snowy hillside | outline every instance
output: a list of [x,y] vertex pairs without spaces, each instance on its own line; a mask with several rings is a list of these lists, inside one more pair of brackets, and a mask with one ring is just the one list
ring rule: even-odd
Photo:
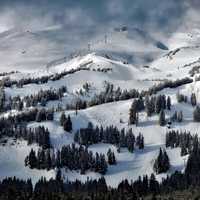
[[[88,145],[88,150],[92,151],[94,155],[98,152],[106,155],[109,148],[113,151],[116,157],[116,165],[108,165],[107,171],[104,176],[108,185],[115,187],[124,179],[135,180],[140,176],[155,174],[154,164],[160,149],[166,146],[166,134],[169,130],[190,131],[192,135],[200,133],[199,123],[193,121],[193,112],[196,105],[191,105],[191,97],[193,92],[198,106],[200,101],[199,87],[200,61],[200,47],[198,42],[199,34],[198,30],[192,35],[188,33],[175,33],[166,43],[158,40],[144,31],[134,28],[113,29],[110,33],[90,39],[88,49],[76,55],[70,56],[64,49],[64,39],[60,41],[61,46],[54,48],[54,43],[51,39],[52,35],[63,32],[58,26],[44,30],[38,30],[34,32],[14,29],[0,34],[0,49],[4,49],[0,54],[1,83],[4,87],[1,92],[1,118],[9,119],[9,112],[20,118],[9,120],[17,126],[23,125],[33,129],[41,126],[48,129],[52,151],[60,150],[64,146],[74,143],[75,133],[81,129],[87,127],[89,122],[96,126],[105,128],[109,126],[117,127],[120,131],[124,128],[127,132],[131,127],[135,137],[142,134],[144,138],[144,149],[136,149],[132,152],[123,146],[119,153],[117,145],[102,141]],[[49,169],[30,169],[30,165],[24,166],[26,156],[30,153],[32,148],[36,151],[41,148],[40,144],[24,141],[25,136],[15,141],[12,137],[8,139],[9,135],[2,131],[0,135],[0,178],[2,179],[8,176],[14,176],[22,178],[32,178],[35,183],[42,175],[48,179],[55,176],[57,168]],[[152,97],[162,95],[171,99],[171,109],[165,108],[165,125],[159,125],[159,113],[154,111],[151,116],[147,116],[146,94]],[[156,175],[159,181],[176,170],[184,171],[188,155],[181,156],[181,148],[179,147],[166,149],[170,162],[170,168],[167,172]],[[84,181],[89,177],[93,179],[101,177],[103,175],[94,170],[87,170],[85,174],[81,174],[79,169],[70,171],[67,167],[62,167],[62,180],[73,180],[78,179]],[[138,113],[138,124],[130,124],[130,109],[132,104],[139,96],[146,105]],[[48,115],[38,120],[38,112],[36,116],[37,120],[32,121],[33,117],[23,117],[24,112],[32,112],[34,108],[43,109],[54,110],[53,117]],[[72,124],[72,131],[66,131],[60,121],[63,112],[70,117]],[[182,121],[174,121],[170,124],[175,111],[182,113]],[[12,65],[14,70],[19,72],[4,74],[6,68]],[[155,85],[159,88],[158,84],[170,83],[174,86],[157,89]],[[178,86],[176,81],[188,78],[190,82],[183,82]],[[183,100],[178,100],[179,94]],[[156,104],[157,98],[152,100]],[[149,94],[151,88],[154,92]],[[14,126],[14,132],[18,129]]]

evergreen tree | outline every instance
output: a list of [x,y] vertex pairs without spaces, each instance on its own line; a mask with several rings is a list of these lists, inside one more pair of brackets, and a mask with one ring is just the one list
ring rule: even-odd
[[60,117],[60,125],[63,126],[64,126],[65,121],[67,120],[66,117],[65,113],[63,111]]
[[137,145],[139,149],[144,149],[144,138],[141,133],[137,136],[136,141],[136,145]]
[[197,105],[193,112],[193,120],[196,122],[200,122],[200,107],[198,106]]
[[61,170],[62,169],[58,168],[56,174],[56,180],[60,182],[62,179],[62,175]]
[[137,101],[136,100],[134,101],[133,102],[129,111],[129,123],[130,125],[137,124],[138,120],[138,118],[137,111],[138,113],[137,106]]
[[183,120],[183,112],[181,111],[180,110],[177,114],[177,120],[178,122],[182,122]]
[[195,93],[192,93],[191,98],[191,103],[193,107],[197,105],[197,102]]
[[163,109],[160,111],[159,120],[159,124],[160,126],[164,126],[166,124],[165,113]]
[[72,122],[70,116],[71,115],[68,115],[67,120],[64,121],[63,127],[65,131],[70,132],[72,131]]
[[159,154],[154,163],[154,164],[153,168],[156,173],[157,174],[164,173],[168,171],[170,167],[170,163],[169,158],[166,152],[167,151],[164,151],[160,148]]
[[126,136],[126,142],[128,150],[132,153],[134,151],[135,147],[135,137],[132,132],[132,129],[130,129]]
[[171,100],[170,96],[168,96],[167,101],[167,109],[170,110],[171,110]]
[[29,155],[29,157],[28,155],[25,159],[25,165],[28,166],[32,169],[37,167],[37,160],[35,152],[32,148]]
[[116,164],[116,160],[114,152],[113,153],[109,147],[108,153],[107,151],[108,163],[110,165],[115,165]]
[[104,175],[105,173],[106,175],[107,170],[107,166],[108,168],[107,163],[105,159],[105,156],[102,154],[100,154],[100,163],[98,172]]
[[161,95],[160,95],[156,97],[155,107],[155,111],[158,115],[161,111],[162,107],[162,99]]

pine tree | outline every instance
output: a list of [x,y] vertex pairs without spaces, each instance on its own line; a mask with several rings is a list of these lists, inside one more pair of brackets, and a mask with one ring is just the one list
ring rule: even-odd
[[160,111],[159,120],[159,124],[160,126],[164,126],[166,124],[165,113],[163,109]]
[[52,163],[51,159],[50,150],[48,149],[45,156],[46,158],[45,163],[46,167],[44,167],[48,170],[50,170],[52,167]]
[[109,147],[108,153],[107,151],[108,163],[110,165],[115,165],[116,164],[116,160],[114,152],[113,153]]
[[167,151],[164,151],[160,148],[158,157],[156,159],[154,163],[154,164],[153,168],[156,173],[157,174],[164,173],[168,171],[170,167],[170,163],[169,158],[166,152]]
[[156,97],[155,108],[156,113],[159,114],[162,108],[162,99],[161,95],[160,95]]
[[60,125],[63,126],[64,126],[65,121],[67,120],[66,117],[65,113],[63,111],[60,117]]
[[134,101],[133,102],[129,111],[129,123],[130,125],[137,124],[137,119],[138,121],[137,114],[137,101],[136,100]]
[[181,156],[184,156],[188,154],[188,153],[187,149],[185,145],[182,145],[181,148]]
[[59,167],[57,170],[56,176],[56,180],[60,182],[62,180],[62,176],[61,169]]
[[63,127],[65,131],[70,132],[72,131],[72,122],[70,116],[71,115],[68,115],[67,120],[64,121]]
[[128,149],[131,153],[134,151],[135,147],[135,137],[132,132],[132,129],[130,129],[126,136],[126,145]]
[[147,116],[151,116],[152,112],[151,114],[150,105],[150,100],[148,95],[146,95],[145,98],[145,107],[147,115]]
[[183,112],[181,111],[180,110],[177,114],[177,120],[178,122],[182,122],[183,120]]
[[154,97],[149,98],[148,94],[145,98],[145,107],[147,115],[147,116],[151,116],[155,111],[155,106]]
[[168,96],[167,101],[167,109],[170,110],[171,110],[171,100],[170,96]]
[[100,163],[99,167],[100,167],[98,172],[104,175],[105,173],[106,175],[107,170],[107,166],[108,168],[107,163],[105,159],[105,156],[102,154],[100,154]]
[[37,159],[37,158],[34,150],[32,148],[29,154],[26,158],[25,161],[25,165],[30,167],[32,169],[37,168],[37,162],[38,164]]
[[41,122],[42,120],[42,114],[41,109],[39,112],[38,110],[35,121],[37,122]]
[[197,102],[195,93],[192,93],[191,98],[191,103],[193,107],[197,105]]
[[136,145],[137,145],[139,149],[144,149],[144,138],[141,134],[141,133],[137,136],[136,141]]
[[144,110],[145,106],[144,107],[144,102],[142,96],[139,96],[138,100],[137,101],[137,111],[141,111]]

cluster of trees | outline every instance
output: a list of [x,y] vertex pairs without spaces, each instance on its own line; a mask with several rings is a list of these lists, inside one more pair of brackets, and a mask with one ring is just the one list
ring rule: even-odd
[[151,95],[155,94],[160,91],[166,88],[176,88],[186,84],[192,83],[193,81],[193,79],[186,77],[187,78],[180,79],[174,80],[176,81],[167,80],[162,83],[158,83],[160,84],[154,86],[148,90],[147,94]]
[[[172,82],[162,83],[158,85],[154,86],[147,91],[138,92],[138,90],[133,89],[129,91],[125,90],[122,91],[119,87],[115,90],[113,84],[106,82],[105,85],[105,90],[99,94],[94,96],[91,100],[87,102],[84,100],[79,100],[73,105],[66,105],[67,110],[72,108],[77,110],[80,109],[84,109],[88,107],[110,102],[122,100],[126,100],[132,98],[139,98],[140,102],[144,104],[142,97],[145,97],[149,95],[155,94],[159,91],[167,87],[177,87],[181,84],[187,84],[192,80],[184,79],[183,80],[179,80]],[[3,111],[8,110],[13,108],[21,111],[23,107],[28,107],[37,105],[39,103],[42,105],[46,105],[46,102],[50,100],[57,100],[61,98],[66,91],[66,87],[62,87],[56,91],[54,90],[41,91],[36,95],[31,96],[27,96],[22,99],[18,96],[13,98],[10,98],[6,104],[5,98],[0,98],[0,112]],[[12,81],[8,79],[0,81],[3,86],[9,87],[16,84],[20,87],[27,84],[33,83],[40,84],[48,82],[48,80],[56,81],[68,74],[74,73],[78,70],[83,70],[84,68],[74,70],[65,72],[58,74],[37,78],[31,79],[33,78],[22,79],[18,81],[14,80]],[[171,105],[171,101],[169,97],[166,100],[164,96],[159,95],[158,97],[145,98],[146,111],[148,116],[151,116],[154,112],[159,113],[161,108],[166,109],[170,109]],[[192,93],[191,100],[193,106],[195,103],[195,97]],[[0,97],[5,97],[4,90],[2,89]]]
[[15,85],[20,88],[24,86],[24,85],[31,84],[43,84],[48,82],[49,78],[49,76],[41,76],[43,77],[33,78],[23,78],[19,80],[11,80],[10,77],[2,78],[4,79],[0,80],[0,85],[4,87],[11,87]]
[[72,131],[72,122],[70,116],[69,114],[67,118],[64,112],[63,111],[60,117],[60,124],[63,128],[65,131],[70,132]]
[[59,173],[60,173],[59,169],[55,179],[51,179],[48,181],[43,177],[33,186],[31,179],[29,179],[26,181],[15,178],[6,178],[0,182],[0,199],[4,200],[5,199],[13,200],[17,199],[32,200],[42,200],[46,199],[51,200],[72,200],[81,199],[79,200],[88,199],[101,200],[103,199],[107,200],[111,199],[115,200],[130,199],[138,200],[150,193],[154,193],[158,194],[161,188],[153,173],[149,179],[148,176],[140,177],[135,181],[130,183],[126,180],[124,180],[119,184],[117,188],[111,188],[107,186],[104,176],[97,180],[92,180],[88,179],[85,183],[77,180],[73,182],[69,181],[63,182]]
[[57,73],[53,75],[52,75],[48,78],[52,81],[56,81],[61,79],[65,76],[76,73],[77,72],[85,70],[85,71],[89,71],[91,69],[87,67],[78,67],[80,68],[73,69],[66,71],[60,72],[62,73]]
[[177,148],[175,147],[180,147],[181,149],[181,156],[184,156],[192,152],[193,146],[198,140],[198,136],[196,135],[193,136],[189,131],[184,131],[184,132],[180,130],[172,130],[166,133],[166,147]]
[[100,94],[96,94],[91,100],[86,102],[86,101],[80,99],[73,105],[66,105],[66,109],[84,109],[87,107],[91,107],[93,106],[111,102],[122,100],[127,100],[133,98],[140,98],[148,96],[149,100],[149,105],[147,101],[147,110],[148,116],[150,116],[154,113],[159,111],[160,107],[160,101],[165,104],[164,109],[166,109],[166,107],[169,111],[171,107],[171,101],[170,97],[167,97],[164,101],[160,100],[160,97],[158,97],[157,105],[158,107],[157,108],[158,110],[155,110],[155,97],[150,98],[150,96],[166,88],[175,88],[180,86],[186,84],[193,82],[193,80],[189,78],[179,79],[181,80],[171,81],[166,81],[157,85],[154,86],[148,90],[139,92],[139,91],[135,89],[127,90],[123,90],[119,87],[116,89],[114,89],[114,85],[110,83],[106,82],[105,83],[105,89]]
[[8,117],[4,118],[5,117],[0,118],[0,127],[1,129],[5,129],[14,125],[18,126],[19,124],[28,122],[35,121],[39,122],[49,120],[53,120],[53,116],[54,112],[52,109],[39,109],[35,108],[30,110],[21,112],[15,115],[9,115]]
[[145,98],[145,105],[147,116],[150,116],[155,113],[159,114],[162,111],[160,110],[164,110],[166,109],[171,110],[171,100],[170,96],[167,97],[164,95],[153,96],[149,97],[148,94]]
[[129,124],[131,125],[136,124],[137,126],[139,118],[139,117],[138,113],[145,108],[144,106],[144,102],[142,97],[140,96],[139,98],[134,100],[131,105],[131,107],[129,111]]
[[94,96],[88,103],[88,105],[89,107],[106,103],[122,100],[125,100],[133,98],[138,98],[140,95],[139,91],[135,89],[129,90],[131,91],[123,90],[119,87],[116,89],[114,89],[114,85],[110,83],[106,82],[105,85],[105,89],[99,94]]
[[170,161],[168,156],[165,150],[163,150],[160,148],[158,156],[155,161],[153,167],[153,168],[156,173],[157,174],[164,173],[168,171],[170,167]]
[[19,80],[12,80],[8,77],[4,78],[1,80],[0,81],[0,85],[3,87],[10,87],[14,85],[15,85],[20,88],[24,86],[24,85],[31,84],[44,84],[48,82],[49,81],[55,81],[59,80],[65,76],[71,74],[75,73],[82,70],[90,70],[90,68],[84,67],[80,67],[76,69],[72,69],[68,71],[63,71],[63,72],[50,75],[43,76],[35,78],[31,77],[27,78],[23,78]]
[[[89,170],[104,174],[106,173],[108,167],[105,155],[97,153],[93,155],[92,151],[88,151],[88,149],[82,146],[78,147],[77,148],[75,144],[64,146],[62,148],[55,153],[49,149],[40,149],[36,155],[36,152],[32,149],[29,154],[25,159],[25,166],[29,166],[32,169],[36,168],[39,169],[48,169],[46,170],[63,167],[69,168],[67,169],[71,170],[80,170],[81,174],[85,174],[86,171]],[[108,153],[109,157],[109,162],[112,164],[116,164],[116,160],[113,152],[109,151]]]
[[179,123],[183,121],[183,114],[182,110],[180,111],[175,111],[173,115],[172,115],[170,119],[171,119],[172,122],[179,122]]
[[105,128],[96,126],[95,129],[93,125],[93,124],[89,122],[87,128],[83,128],[76,132],[74,136],[74,141],[82,145],[86,145],[87,146],[93,144],[99,143],[100,142],[112,144],[116,145],[118,147],[118,151],[120,151],[120,148],[128,148],[129,152],[133,152],[136,147],[136,146],[140,149],[144,149],[144,138],[141,133],[136,137],[135,136],[132,131],[132,128],[127,131],[125,131],[125,129],[120,130],[116,127],[110,126]]
[[9,72],[4,72],[0,73],[0,76],[6,76],[11,75],[19,72],[17,71],[11,71]]
[[[170,176],[168,176],[159,183],[156,179],[153,173],[149,178],[146,174],[142,177],[138,177],[138,179],[130,182],[126,179],[119,183],[119,185],[115,188],[109,187],[106,183],[104,176],[97,180],[92,180],[88,179],[85,183],[77,180],[73,182],[69,181],[63,182],[62,177],[58,169],[57,174],[55,179],[51,179],[47,181],[44,177],[37,181],[34,188],[30,178],[26,181],[15,178],[7,178],[1,181],[0,182],[0,199],[4,200],[6,199],[13,200],[17,199],[32,200],[42,200],[46,199],[51,200],[74,200],[78,199],[83,200],[89,199],[98,200],[120,200],[125,199],[142,200],[140,199],[149,200],[169,200],[180,199],[180,194],[177,199],[171,196],[172,192],[178,190],[182,193],[184,189],[189,189],[192,185],[186,177],[186,175],[179,172],[176,172]],[[193,189],[197,188],[200,184],[199,182],[195,185],[193,185]],[[169,194],[169,198],[165,197]]]
[[[188,101],[188,97],[185,95],[178,93],[177,92],[176,98],[177,96],[177,100],[179,103],[183,102],[187,103]],[[193,107],[197,105],[197,101],[196,94],[194,93],[192,93],[190,98],[190,102]]]
[[85,100],[81,100],[83,99],[79,98],[73,102],[69,103],[71,104],[66,104],[65,109],[68,110],[76,110],[77,113],[79,111],[77,110],[86,109],[89,105],[89,103]]
[[107,159],[108,157],[107,161],[108,159],[108,164],[111,165],[115,165],[116,163],[116,158],[114,152],[109,148],[108,152],[107,153]]
[[200,144],[199,140],[197,136],[195,136],[193,141],[192,150],[188,158],[187,164],[185,170],[185,176],[186,176],[189,183],[193,185],[194,185],[198,184],[199,186],[200,180],[200,174],[199,170],[200,166]]
[[[192,67],[192,68],[189,72],[190,76],[193,77],[195,75],[200,73],[200,66],[199,65]],[[190,66],[191,66],[191,65],[190,64]]]
[[46,127],[41,126],[34,128],[28,128],[25,126],[17,126],[13,125],[9,127],[5,127],[1,129],[0,130],[0,138],[7,137],[12,137],[15,139],[23,139],[27,141],[29,146],[30,144],[36,143],[41,147],[45,149],[46,149],[51,147],[49,133],[48,129],[44,128]]
[[67,92],[67,88],[64,86],[62,86],[62,87],[56,90],[57,89],[42,90],[37,93],[38,94],[32,95],[28,95],[22,98],[19,96],[14,97],[12,98],[10,97],[6,103],[6,106],[5,111],[8,110],[15,109],[21,111],[23,108],[34,107],[38,105],[40,105],[45,106],[48,101],[60,100],[63,96],[64,93]]
[[159,122],[160,126],[164,126],[166,123],[165,114],[164,110],[166,109],[170,110],[171,108],[171,98],[168,96],[167,98],[165,95],[151,96],[151,97],[147,95],[146,97],[145,95],[145,99],[143,102],[143,98],[140,96],[138,99],[134,100],[129,111],[129,124],[133,124],[137,125],[139,120],[139,114],[138,114],[141,110],[146,109],[147,116],[150,116],[155,113],[159,114]]
[[176,94],[177,102],[182,103],[183,102],[187,103],[188,101],[188,100],[187,96],[186,96],[182,94],[178,93]]

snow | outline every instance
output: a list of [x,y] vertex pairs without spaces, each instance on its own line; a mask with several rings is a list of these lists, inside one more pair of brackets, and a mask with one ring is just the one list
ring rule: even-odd
[[24,162],[25,158],[28,154],[32,148],[37,151],[38,147],[39,146],[34,145],[28,146],[26,142],[24,141],[17,141],[17,143],[12,145],[13,141],[9,140],[8,143],[7,142],[5,146],[0,145],[0,179],[5,179],[3,178],[15,176],[22,179],[26,179],[30,178],[32,179],[32,183],[35,184],[42,176],[47,178],[46,179],[48,180],[53,177],[55,177],[55,171],[52,170],[48,171],[44,170],[28,169],[30,168],[24,166]]
[[[106,81],[113,84],[115,88],[130,89],[146,90],[156,83],[159,83],[166,79],[174,80],[190,76],[189,73],[193,66],[200,64],[199,58],[200,48],[198,43],[199,35],[199,31],[195,30],[191,30],[190,32],[178,31],[172,35],[169,39],[164,42],[155,39],[149,34],[136,29],[129,29],[128,31],[120,32],[114,31],[107,34],[107,41],[102,43],[102,35],[91,39],[91,51],[87,51],[75,57],[63,59],[67,55],[62,54],[63,58],[59,60],[60,56],[54,55],[54,65],[46,68],[47,60],[52,57],[53,44],[43,40],[43,30],[37,31],[41,40],[41,44],[35,44],[35,37],[31,33],[20,30],[12,30],[0,36],[0,41],[9,46],[12,41],[14,50],[23,37],[27,40],[20,46],[25,47],[28,40],[34,46],[33,50],[29,49],[27,58],[22,58],[21,53],[18,60],[15,64],[27,63],[31,62],[38,66],[31,71],[27,70],[7,76],[14,80],[18,80],[24,77],[39,77],[85,67],[89,68],[89,71],[81,70],[73,74],[68,75],[57,81],[50,81],[44,84],[29,84],[19,88],[14,87],[10,88],[5,88],[6,96],[14,97],[18,95],[22,97],[27,95],[36,94],[41,90],[56,89],[66,85],[68,91],[61,101],[52,101],[48,102],[47,107],[57,106],[59,104],[65,105],[72,102],[78,98],[89,99],[103,90]],[[64,145],[73,143],[74,132],[79,129],[87,126],[88,122],[92,122],[95,125],[106,127],[112,125],[116,126],[120,129],[124,128],[127,129],[132,128],[135,135],[142,133],[145,141],[145,150],[135,150],[133,154],[124,149],[118,154],[116,147],[110,144],[106,144],[102,143],[89,146],[89,150],[105,154],[110,147],[116,153],[117,165],[108,167],[108,171],[105,177],[107,184],[114,187],[123,179],[134,180],[145,174],[150,175],[153,171],[153,164],[160,148],[165,148],[165,136],[168,128],[158,126],[158,115],[147,117],[145,112],[139,112],[139,123],[137,127],[128,125],[128,113],[133,99],[129,100],[114,102],[96,106],[78,111],[77,116],[74,110],[65,111],[66,115],[70,114],[73,125],[73,133],[69,133],[63,130],[59,123],[61,112],[55,112],[53,121],[39,122],[32,122],[27,125],[30,127],[44,126],[49,129],[51,142],[55,149],[60,148]],[[23,140],[14,145],[8,144],[5,146],[0,145],[0,177],[1,179],[7,176],[15,176],[25,179],[31,177],[35,183],[42,175],[48,179],[55,176],[55,171],[35,170],[31,170],[24,166],[24,159],[31,148],[38,149],[36,145],[28,146]],[[198,81],[173,89],[165,89],[158,93],[171,97],[172,103],[172,107],[171,111],[166,111],[166,117],[168,120],[174,112],[183,110],[183,123],[173,123],[171,129],[191,131],[191,133],[200,135],[200,124],[193,122],[193,107],[188,103],[177,103],[176,95],[178,92],[187,96],[189,101],[192,93],[196,93],[198,105],[200,101],[200,82]],[[171,164],[171,167],[168,173],[157,175],[158,181],[175,170],[184,171],[187,156],[183,157],[180,156],[180,148],[167,149]],[[73,180],[78,179],[82,181],[86,181],[88,177],[93,179],[101,177],[101,175],[93,172],[88,172],[84,175],[80,175],[79,171],[70,171],[62,168],[64,180]],[[92,89],[86,96],[81,96],[77,94],[86,82],[90,84]],[[46,47],[42,48],[42,45],[47,45],[50,55],[42,59],[43,53],[39,57],[35,50],[39,48],[45,54]],[[45,31],[50,31],[59,30],[59,27],[49,27]],[[104,72],[99,72],[98,69],[107,69],[108,67],[112,71]],[[158,48],[158,42],[170,50]],[[10,113],[17,114],[17,111],[12,111],[3,115],[6,116]],[[18,54],[12,53],[12,57],[16,58]],[[1,65],[5,64],[7,57],[2,61]],[[146,56],[152,61],[145,62]],[[6,42],[7,38],[11,40],[9,43]],[[37,63],[33,62],[37,57]],[[15,40],[19,38],[19,42]]]
[[54,121],[56,122],[46,121],[48,122],[43,122],[37,123],[39,122],[30,123],[29,126],[30,128],[34,128],[39,126],[43,126],[49,130],[50,134],[50,139],[52,146],[56,149],[60,149],[63,145],[67,145],[73,143],[73,134],[68,133],[64,131],[62,127],[60,126],[58,122]]

